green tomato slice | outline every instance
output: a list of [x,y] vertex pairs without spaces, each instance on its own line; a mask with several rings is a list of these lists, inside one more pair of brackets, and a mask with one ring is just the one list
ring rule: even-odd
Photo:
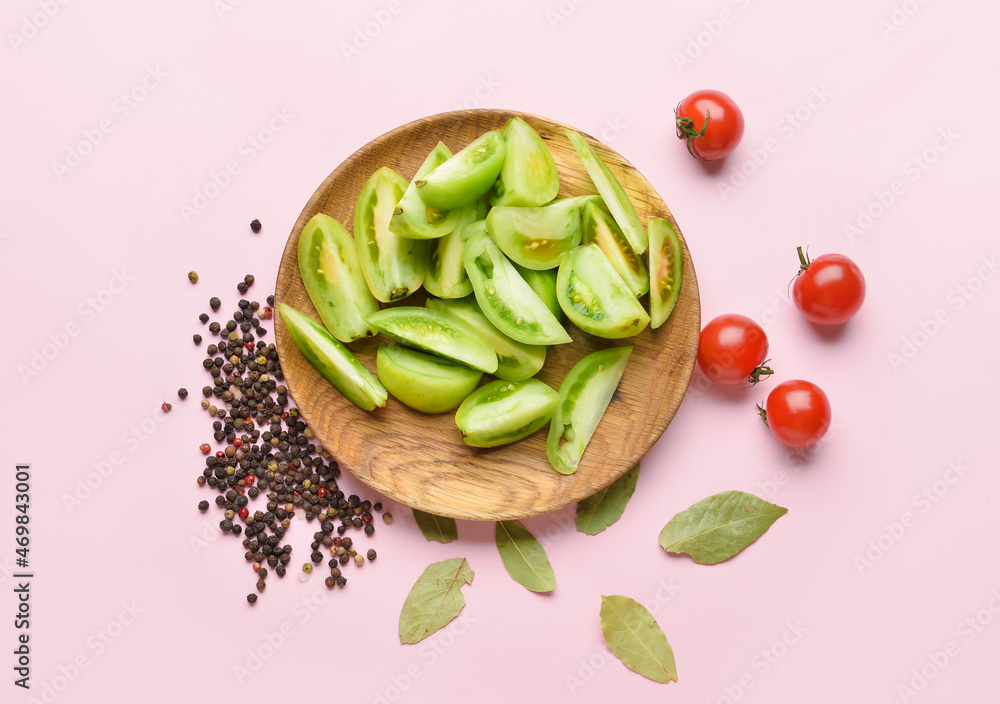
[[466,397],[476,389],[484,372],[454,363],[437,356],[398,346],[384,345],[377,350],[376,368],[379,379],[391,395],[404,404],[420,412],[432,414],[447,412],[458,407]]
[[492,447],[517,441],[529,436],[538,430],[550,420],[559,402],[559,394],[538,379],[527,379],[522,381],[498,380],[484,385],[468,396],[458,409],[455,420],[466,444],[475,447]]
[[569,130],[567,135],[599,193],[634,251],[640,255],[646,251],[648,244],[647,236],[640,219],[624,188],[586,139],[577,132]]
[[568,475],[576,472],[583,455],[613,396],[623,375],[633,349],[630,345],[597,351],[585,356],[568,372],[559,388],[559,403],[552,418],[546,445],[546,454],[551,465],[558,473]]
[[501,133],[506,145],[506,153],[499,177],[494,187],[490,202],[494,206],[542,206],[557,196],[560,184],[558,172],[550,150],[536,131],[521,118],[513,117],[506,124]]
[[307,222],[301,233],[297,250],[299,270],[307,293],[329,331],[343,343],[375,335],[375,329],[368,324],[367,317],[378,310],[378,303],[369,290],[361,268],[353,238],[339,222],[324,214],[317,214]]
[[492,208],[486,218],[487,230],[502,252],[515,263],[528,269],[543,270],[556,268],[564,255],[580,244],[582,238],[581,213],[585,204],[597,199],[595,195],[560,200],[543,207],[517,207],[499,206]]
[[442,314],[421,307],[409,306],[399,306],[378,311],[369,317],[369,322],[375,329],[400,343],[453,360],[484,372],[493,373],[497,368],[497,355],[489,344],[468,333]]
[[325,328],[307,316],[288,305],[280,303],[278,309],[292,339],[306,360],[332,385],[349,400],[360,408],[370,411],[385,405],[388,392],[375,376],[338,340]]
[[557,297],[557,273],[555,269],[543,270],[534,270],[525,268],[515,263],[514,267],[529,286],[539,297],[554,316],[561,322],[564,316]]
[[457,324],[466,328],[469,333],[489,343],[497,353],[498,365],[494,375],[501,379],[517,381],[533,377],[542,367],[546,357],[547,347],[539,345],[530,345],[519,342],[500,332],[483,313],[473,296],[461,299],[445,300],[430,298],[426,302],[426,307],[449,317]]
[[591,201],[585,205],[582,214],[582,222],[583,242],[595,242],[608,258],[615,270],[621,276],[632,292],[638,298],[648,292],[650,287],[649,274],[641,256],[635,252],[608,211]]
[[513,339],[526,344],[539,345],[568,343],[572,341],[569,335],[539,297],[519,274],[511,262],[507,260],[487,233],[480,233],[467,240],[464,261],[479,306],[496,328]]
[[633,336],[644,330],[650,321],[649,316],[608,259],[596,244],[590,243],[576,248],[565,258],[560,266],[557,278],[557,294],[559,302],[568,319],[583,331],[600,337],[614,339]]
[[433,207],[425,203],[416,184],[434,169],[445,162],[453,155],[444,142],[439,142],[429,154],[417,171],[402,197],[397,204],[390,222],[390,230],[400,237],[416,239],[433,239],[445,236],[454,230],[457,224],[459,213]]
[[472,287],[464,267],[463,256],[466,240],[479,229],[475,223],[481,222],[484,229],[488,205],[484,197],[465,206],[459,210],[458,224],[453,232],[437,240],[430,258],[424,280],[424,288],[433,295],[442,298],[459,298],[472,294]]
[[404,194],[408,185],[406,179],[391,168],[381,166],[368,180],[359,194],[354,212],[354,237],[360,266],[370,291],[377,300],[387,302],[399,300],[419,289],[425,277],[430,242],[399,237],[390,230],[390,222],[397,204]]
[[668,319],[678,299],[683,276],[684,255],[678,234],[672,224],[666,219],[650,217],[649,221],[650,267],[650,315],[652,328],[657,328]]
[[506,150],[505,142],[498,131],[490,130],[475,140],[459,152],[424,176],[414,181],[424,202],[428,205],[443,210],[451,210],[468,204],[487,193],[495,182],[503,164]]

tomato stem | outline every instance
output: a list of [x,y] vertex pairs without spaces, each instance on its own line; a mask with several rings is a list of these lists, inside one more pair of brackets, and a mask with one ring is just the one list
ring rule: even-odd
[[800,262],[800,269],[799,274],[807,270],[811,264],[811,262],[808,256],[808,248],[804,254],[802,246],[798,246],[797,251]]
[[710,116],[710,112],[706,110],[704,123],[699,131],[694,125],[694,120],[686,116],[680,116],[678,112],[680,105],[679,103],[675,108],[676,130],[678,139],[685,139],[687,148],[690,154],[697,159],[701,161],[706,161],[694,152],[692,146],[693,139],[704,137],[709,123]]
[[769,427],[769,425],[767,417],[767,413],[765,409],[761,404],[757,404],[756,407],[758,409],[758,413],[765,425]]
[[763,379],[768,377],[774,374],[774,370],[767,366],[770,360],[764,360],[761,364],[752,371],[748,378],[748,381],[752,387]]

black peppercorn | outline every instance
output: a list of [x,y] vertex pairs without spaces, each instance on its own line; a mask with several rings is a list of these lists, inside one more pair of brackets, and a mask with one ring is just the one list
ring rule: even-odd
[[198,507],[200,511],[204,512],[208,510],[210,506],[209,502],[205,500],[201,500],[203,501],[200,501]]
[[210,306],[213,311],[217,311],[221,306],[221,300],[217,297],[212,297],[209,302]]
[[266,586],[266,582],[262,579],[261,579],[256,582],[256,587],[259,592],[263,592],[265,590]]
[[367,536],[370,536],[374,534],[375,530],[375,529],[374,525],[369,524],[364,526],[364,531]]
[[200,345],[202,341],[202,336],[198,334],[194,334],[193,337],[193,341],[195,345]]
[[255,233],[258,233],[262,227],[259,219],[255,219],[251,221],[250,226],[251,230]]
[[246,596],[248,603],[252,604],[256,603],[257,599],[257,594],[251,593]]
[[203,324],[208,322],[209,318],[208,314],[204,313],[203,313],[199,315],[199,319]]

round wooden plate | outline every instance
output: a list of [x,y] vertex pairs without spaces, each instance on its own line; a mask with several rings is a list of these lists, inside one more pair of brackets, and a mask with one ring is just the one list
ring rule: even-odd
[[[537,378],[556,389],[569,369],[587,353],[614,345],[631,345],[635,348],[617,391],[591,441],[575,475],[560,476],[549,465],[544,451],[548,426],[521,442],[485,450],[464,445],[451,413],[427,415],[412,410],[390,397],[385,407],[368,413],[348,402],[308,364],[291,341],[284,324],[275,323],[277,346],[287,385],[305,421],[341,465],[371,487],[389,497],[426,512],[463,519],[506,520],[550,512],[594,494],[629,470],[661,436],[681,403],[693,371],[700,330],[700,300],[695,272],[685,243],[684,275],[679,301],[665,325],[624,340],[607,340],[591,336],[566,323],[574,343],[553,346]],[[319,319],[302,283],[297,267],[297,245],[302,228],[315,213],[326,213],[352,230],[354,206],[360,188],[377,168],[389,165],[409,180],[439,139],[455,153],[487,130],[500,129],[511,116],[520,116],[546,140],[557,165],[561,181],[559,198],[597,192],[565,134],[567,125],[533,115],[503,110],[463,110],[427,117],[396,128],[369,143],[343,162],[319,187],[300,214],[283,252],[274,298]],[[674,219],[656,191],[634,167],[606,145],[587,137],[629,194],[643,222],[650,216]],[[376,348],[387,341],[381,336],[350,344],[352,352],[374,373]],[[426,297],[418,293],[399,303],[403,305],[422,305]]]

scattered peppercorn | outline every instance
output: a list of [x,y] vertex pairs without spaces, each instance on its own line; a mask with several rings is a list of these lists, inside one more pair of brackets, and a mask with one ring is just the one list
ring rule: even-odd
[[370,536],[374,534],[375,530],[375,529],[374,525],[369,524],[364,526],[364,531],[367,536]]
[[166,413],[168,412],[172,409],[172,405],[166,402],[162,403],[161,408],[165,414]]
[[383,514],[383,520],[386,525],[391,524],[393,521],[393,517],[391,513],[387,512]]
[[311,572],[313,568],[313,564],[310,562],[306,562],[308,563],[304,563],[302,567],[302,571],[306,574],[312,573]]
[[209,318],[208,314],[204,313],[203,313],[199,315],[199,319],[203,324],[208,322]]
[[377,555],[376,551],[373,549],[369,549],[366,554],[368,561],[373,561],[376,559]]
[[365,560],[364,556],[363,556],[359,554],[354,556],[354,561],[356,565],[361,566],[364,564]]
[[256,603],[257,599],[257,594],[251,593],[249,593],[246,598],[249,603],[252,604]]
[[244,278],[244,282],[248,287],[253,285],[255,280],[255,277],[251,274],[247,274]]
[[336,586],[337,582],[336,578],[332,577],[328,577],[323,581],[327,589],[332,589]]
[[261,229],[261,224],[258,218],[251,221],[250,226],[251,230],[255,233],[258,233]]
[[221,300],[217,297],[212,297],[209,302],[210,307],[214,311],[218,311],[221,306]]
[[202,341],[202,336],[199,334],[194,334],[193,337],[193,341],[195,345],[200,345]]
[[177,394],[179,398],[184,399],[188,396],[188,392],[187,389],[182,387],[183,388],[179,388]]
[[200,500],[198,507],[200,511],[204,512],[208,510],[210,506],[209,502],[206,500],[202,500],[201,502]]
[[193,270],[188,272],[187,277],[192,284],[198,283],[199,277],[196,271]]

